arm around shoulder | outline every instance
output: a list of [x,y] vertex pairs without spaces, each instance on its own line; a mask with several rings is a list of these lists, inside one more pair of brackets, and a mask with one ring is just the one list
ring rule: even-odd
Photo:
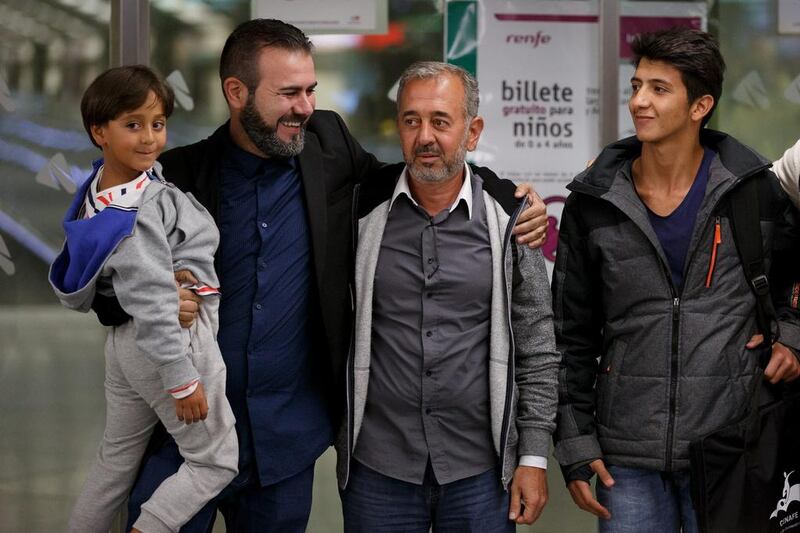
[[338,133],[346,144],[353,166],[353,182],[360,183],[369,178],[385,164],[379,161],[374,155],[363,148],[355,137],[353,137],[341,116],[333,112],[329,112],[333,117],[338,129]]

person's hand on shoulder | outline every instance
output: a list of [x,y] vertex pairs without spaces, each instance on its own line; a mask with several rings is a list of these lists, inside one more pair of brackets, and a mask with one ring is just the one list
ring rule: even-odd
[[542,246],[546,240],[547,220],[546,206],[543,201],[536,192],[532,184],[528,183],[523,183],[518,185],[515,194],[516,198],[521,199],[527,195],[528,199],[528,207],[521,213],[513,230],[513,234],[517,236],[515,241],[519,244],[527,244],[529,248],[533,249]]

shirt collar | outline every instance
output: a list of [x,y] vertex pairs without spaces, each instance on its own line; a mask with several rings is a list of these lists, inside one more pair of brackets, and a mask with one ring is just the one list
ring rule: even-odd
[[296,157],[291,157],[287,158],[277,157],[264,158],[246,151],[235,143],[229,133],[225,137],[226,140],[228,160],[232,163],[245,178],[252,179],[262,176],[269,169],[296,170]]
[[[464,165],[465,171],[463,183],[458,195],[449,208],[449,212],[453,212],[463,200],[467,208],[468,219],[471,221],[473,201],[472,176],[471,170],[465,161]],[[407,165],[403,170],[397,183],[391,199],[389,208],[392,208],[397,198],[402,194],[406,195],[415,206],[419,206],[418,202],[413,198],[408,185]]]
[[98,190],[99,184],[104,168],[102,159],[99,167],[92,178],[84,198],[84,218],[90,218],[102,211],[107,206],[112,205],[119,208],[129,209],[138,205],[147,185],[156,178],[152,173],[153,169],[141,173],[136,179],[102,190]]

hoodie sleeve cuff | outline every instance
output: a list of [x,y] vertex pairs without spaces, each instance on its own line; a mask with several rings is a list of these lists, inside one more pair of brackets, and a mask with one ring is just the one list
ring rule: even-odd
[[180,388],[185,384],[190,383],[199,379],[199,375],[197,371],[189,358],[185,356],[173,362],[158,368],[159,375],[161,376],[163,386],[165,391],[169,391]]
[[168,391],[174,399],[182,399],[192,395],[198,388],[199,380],[195,380],[190,383],[176,389],[172,389]]

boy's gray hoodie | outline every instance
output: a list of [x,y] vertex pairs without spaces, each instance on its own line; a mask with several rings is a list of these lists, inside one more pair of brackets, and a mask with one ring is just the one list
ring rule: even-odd
[[[88,187],[100,166],[97,162],[94,173],[79,190],[64,220],[66,239],[62,250],[50,268],[49,279],[57,296],[66,307],[84,312],[89,311],[96,292],[115,294],[123,309],[133,318],[136,346],[155,365],[167,392],[200,378],[189,356],[190,331],[181,328],[178,321],[179,301],[174,278],[174,271],[189,269],[199,281],[211,287],[218,287],[219,283],[214,269],[213,260],[220,235],[211,216],[197,201],[166,182],[155,172],[151,174],[152,181],[142,194],[138,208],[125,209],[109,206],[90,219],[78,219],[78,214]],[[213,340],[218,330],[217,310],[219,302],[217,297],[206,297],[203,302],[204,312],[211,321]]]

